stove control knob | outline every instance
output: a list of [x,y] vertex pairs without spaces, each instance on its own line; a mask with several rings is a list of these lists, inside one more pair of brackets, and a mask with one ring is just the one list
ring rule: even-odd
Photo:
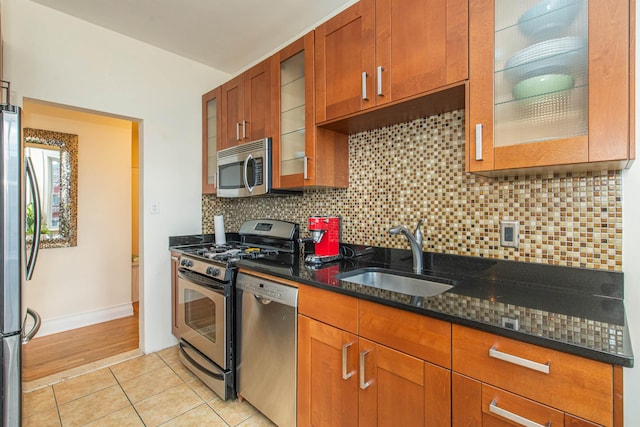
[[208,267],[205,274],[213,276],[217,276],[220,274],[220,270],[217,268],[212,267]]

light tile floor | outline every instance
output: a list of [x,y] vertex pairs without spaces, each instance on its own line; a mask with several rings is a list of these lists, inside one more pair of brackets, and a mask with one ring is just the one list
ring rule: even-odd
[[108,367],[77,376],[58,383],[25,393],[23,397],[23,425],[43,427],[54,426],[176,426],[275,426],[247,402],[223,401],[182,365],[178,358],[177,346],[154,353],[142,356]]

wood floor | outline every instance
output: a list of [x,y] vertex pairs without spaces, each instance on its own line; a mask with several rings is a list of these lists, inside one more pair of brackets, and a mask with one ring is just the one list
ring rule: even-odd
[[22,374],[23,381],[31,381],[103,359],[139,348],[138,326],[139,320],[138,303],[134,303],[134,315],[132,316],[42,337],[34,339],[23,347]]

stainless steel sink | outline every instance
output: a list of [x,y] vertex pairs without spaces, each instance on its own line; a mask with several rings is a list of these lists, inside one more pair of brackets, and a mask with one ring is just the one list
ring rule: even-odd
[[336,278],[340,280],[360,285],[387,290],[413,296],[424,297],[430,297],[438,295],[451,289],[454,286],[442,278],[442,282],[429,279],[423,276],[416,275],[379,268],[366,268],[338,274]]

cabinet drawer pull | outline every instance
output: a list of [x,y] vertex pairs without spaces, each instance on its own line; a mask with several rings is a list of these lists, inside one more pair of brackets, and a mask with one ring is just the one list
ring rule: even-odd
[[370,383],[369,381],[365,381],[365,356],[370,352],[369,350],[365,350],[360,353],[359,362],[360,360],[359,384],[360,388],[363,390],[367,389],[369,387]]
[[499,407],[497,405],[496,401],[493,399],[489,406],[489,412],[493,413],[520,425],[527,427],[551,427],[551,421],[543,425],[532,421],[519,415],[513,413]]
[[243,120],[242,123],[242,138],[243,140],[247,138],[246,135],[246,127],[248,123],[246,120]]
[[476,131],[475,156],[475,161],[479,161],[483,160],[483,144],[482,137],[483,125],[481,124],[476,124],[475,131]]
[[347,363],[348,348],[352,346],[353,343],[347,343],[342,346],[342,378],[345,380],[349,379],[353,375],[354,371],[348,372]]
[[509,354],[501,352],[492,347],[489,351],[489,355],[490,357],[505,361],[514,364],[546,374],[549,374],[550,370],[550,361],[544,364],[536,362],[516,356]]
[[380,96],[384,96],[382,86],[382,72],[384,71],[384,67],[378,65],[377,70],[377,95]]
[[238,121],[236,124],[236,141],[240,141],[240,132],[239,127],[240,129],[240,124]]
[[367,93],[366,81],[367,79],[367,72],[362,72],[362,100],[368,100]]

